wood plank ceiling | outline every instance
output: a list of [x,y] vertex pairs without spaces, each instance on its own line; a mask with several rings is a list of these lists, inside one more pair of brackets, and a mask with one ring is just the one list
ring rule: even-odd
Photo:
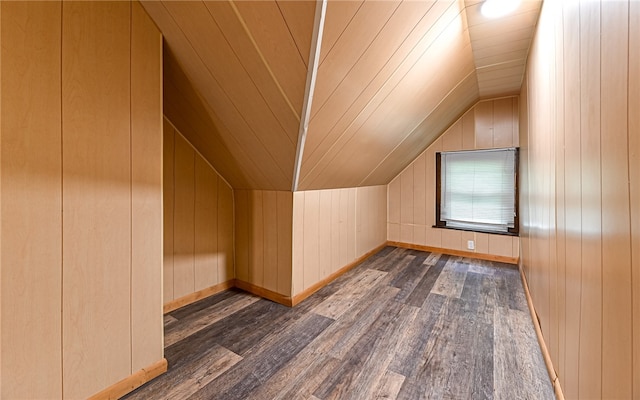
[[[489,22],[479,12],[481,0],[400,1],[329,1],[327,6],[306,141],[302,151],[298,188],[302,190],[386,184],[442,133],[446,128],[479,99],[519,93],[524,64],[540,7],[540,1],[524,1],[513,15]],[[291,190],[303,103],[307,101],[305,87],[307,80],[316,9],[316,1],[143,1],[143,5],[165,36],[164,113],[235,189]]]

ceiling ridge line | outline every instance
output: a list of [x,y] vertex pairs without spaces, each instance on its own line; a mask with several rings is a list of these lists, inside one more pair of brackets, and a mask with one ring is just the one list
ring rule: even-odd
[[291,102],[289,98],[286,94],[272,70],[269,64],[261,51],[249,29],[236,6],[234,1],[228,1],[237,18],[259,56],[261,60],[275,84],[281,94],[285,100],[290,109],[294,114],[299,121],[301,118],[296,109]]
[[317,76],[321,47],[322,38],[326,14],[327,0],[318,0],[316,3],[316,8],[310,54],[309,59],[309,67],[307,73],[307,79],[305,87],[305,93],[300,124],[295,163],[293,174],[292,191],[296,192],[298,188],[298,184],[304,149],[311,113],[312,100]]

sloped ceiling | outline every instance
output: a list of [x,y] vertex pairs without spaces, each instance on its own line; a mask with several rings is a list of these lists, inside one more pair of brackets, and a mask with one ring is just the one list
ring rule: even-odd
[[[319,44],[311,40],[319,26],[316,1],[142,1],[143,5],[165,36],[165,78],[164,99],[165,113],[176,126],[235,188],[278,190],[291,190],[295,177],[294,170],[297,151],[302,153],[297,188],[301,190],[386,184],[432,142],[463,113],[480,99],[518,93],[527,53],[540,7],[540,1],[524,1],[513,15],[489,22],[479,12],[481,0],[400,1],[328,1]],[[319,49],[317,71],[309,60],[318,45]],[[299,138],[307,121],[305,144],[297,150]],[[303,117],[304,104],[311,104],[309,120]],[[308,88],[310,74],[315,74],[315,86]]]

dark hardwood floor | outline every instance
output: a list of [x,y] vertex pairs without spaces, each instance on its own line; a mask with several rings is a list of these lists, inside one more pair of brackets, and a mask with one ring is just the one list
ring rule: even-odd
[[127,399],[489,399],[553,399],[554,395],[538,345],[518,272],[514,266],[445,255],[387,247],[294,308],[288,308],[237,290],[228,291],[175,311],[165,316],[165,355],[169,363],[169,372],[128,395]]

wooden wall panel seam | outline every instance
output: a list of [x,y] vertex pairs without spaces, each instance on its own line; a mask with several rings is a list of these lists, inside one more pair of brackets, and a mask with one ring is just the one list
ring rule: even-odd
[[233,1],[229,3],[247,36],[250,40],[261,60],[277,87],[280,93],[285,100],[290,110],[295,116],[299,120],[301,119],[300,116],[282,87],[279,81],[276,77],[272,69],[266,59],[264,55],[257,44],[247,25]]
[[229,188],[232,188],[231,184],[223,177],[220,173],[198,149],[191,141],[178,130],[168,117],[163,116],[164,120],[171,125],[177,134],[181,136],[181,138],[185,140],[194,150],[207,164]]

